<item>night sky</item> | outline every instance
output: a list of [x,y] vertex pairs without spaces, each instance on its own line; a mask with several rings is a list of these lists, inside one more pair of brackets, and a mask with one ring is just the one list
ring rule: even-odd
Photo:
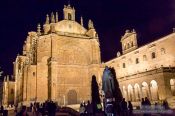
[[[175,27],[175,0],[70,0],[71,5],[75,7],[76,13],[76,21],[80,23],[80,16],[84,16],[84,24],[87,29],[87,23],[89,19],[92,19],[97,32],[99,34],[101,53],[102,57],[102,61],[107,61],[115,57],[116,57],[117,51],[121,51],[121,45],[120,40],[126,29],[135,29],[138,34],[138,43],[140,47],[145,44],[155,40],[172,32],[172,28]],[[22,54],[22,49],[24,41],[26,40],[27,34],[30,31],[36,31],[37,25],[39,23],[42,25],[45,21],[45,16],[53,11],[54,12],[58,11],[59,15],[59,20],[63,19],[62,18],[63,10],[64,5],[68,5],[68,0],[1,0],[0,5],[0,54],[0,65],[5,74],[12,74],[12,66],[17,54]]]

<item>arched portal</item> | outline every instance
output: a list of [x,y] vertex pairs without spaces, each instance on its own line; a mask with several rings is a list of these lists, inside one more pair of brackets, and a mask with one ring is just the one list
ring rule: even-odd
[[158,89],[157,82],[154,80],[153,79],[150,83],[151,87],[150,86],[152,100],[158,100]]
[[175,96],[175,79],[170,79],[170,83],[172,95]]
[[68,94],[67,95],[68,101],[68,105],[75,104],[77,104],[77,92],[74,90],[69,90]]
[[130,83],[128,86],[128,100],[133,101],[134,99],[133,88]]
[[142,96],[143,98],[148,97],[149,99],[149,91],[148,84],[145,82],[143,82],[142,85]]
[[127,96],[127,92],[125,86],[123,86],[123,91],[122,89],[123,95],[123,97],[127,100],[128,100]]
[[141,97],[141,95],[140,86],[136,83],[134,86],[135,97],[136,101],[140,101]]

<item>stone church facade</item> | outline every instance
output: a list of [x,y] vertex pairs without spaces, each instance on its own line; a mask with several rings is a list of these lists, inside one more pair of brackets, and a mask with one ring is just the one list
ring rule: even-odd
[[14,88],[15,92],[14,99],[14,103],[22,102],[27,104],[31,101],[43,102],[48,99],[56,101],[60,104],[75,104],[79,103],[84,100],[89,100],[91,95],[91,78],[94,74],[98,79],[100,76],[100,72],[99,74],[101,60],[99,43],[98,36],[91,20],[89,20],[88,29],[84,28],[83,24],[83,20],[81,17],[81,23],[75,22],[75,9],[69,5],[64,7],[63,11],[64,13],[64,19],[60,21],[58,19],[58,13],[55,15],[52,13],[50,18],[47,14],[45,25],[44,23],[42,32],[39,24],[37,32],[29,32],[26,40],[23,47],[23,55],[18,55],[14,63],[14,72],[15,84]]
[[[37,32],[29,32],[23,47],[23,55],[17,55],[14,65],[14,73],[13,75],[14,81],[9,84],[9,80],[4,82],[4,90],[7,91],[14,90],[14,94],[8,94],[3,97],[4,104],[8,104],[9,102],[18,103],[22,102],[26,105],[32,101],[37,101],[42,102],[49,99],[57,102],[62,105],[75,104],[91,99],[91,79],[93,75],[95,75],[100,86],[103,71],[105,66],[115,67],[116,73],[123,96],[128,100],[135,102],[140,101],[142,97],[147,97],[153,101],[163,100],[171,97],[175,95],[175,49],[174,45],[175,41],[175,33],[170,34],[160,39],[138,48],[137,39],[137,34],[134,29],[131,31],[127,30],[121,39],[122,49],[122,53],[118,52],[117,57],[105,63],[101,63],[100,46],[98,35],[91,20],[89,20],[88,29],[85,28],[83,24],[83,18],[80,19],[80,23],[75,21],[75,9],[69,5],[64,7],[63,11],[64,15],[64,20],[58,20],[58,13],[54,14],[52,13],[50,17],[47,14],[45,23],[42,31],[39,24]],[[9,97],[13,95],[13,98]]]

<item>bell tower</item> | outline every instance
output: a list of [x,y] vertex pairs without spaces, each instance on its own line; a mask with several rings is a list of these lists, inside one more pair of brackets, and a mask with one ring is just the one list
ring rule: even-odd
[[74,7],[71,7],[69,3],[68,6],[64,5],[64,10],[63,8],[64,16],[64,20],[70,20],[75,21],[75,11]]
[[138,48],[137,39],[137,34],[133,28],[133,31],[126,30],[124,36],[122,36],[121,40],[122,46],[122,50],[123,54],[125,54],[134,50]]

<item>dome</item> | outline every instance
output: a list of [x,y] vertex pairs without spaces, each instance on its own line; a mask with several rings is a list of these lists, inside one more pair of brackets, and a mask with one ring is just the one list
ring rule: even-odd
[[87,31],[85,28],[75,21],[71,20],[63,20],[55,24],[55,31],[58,32],[65,32],[70,33],[81,34],[85,34]]

